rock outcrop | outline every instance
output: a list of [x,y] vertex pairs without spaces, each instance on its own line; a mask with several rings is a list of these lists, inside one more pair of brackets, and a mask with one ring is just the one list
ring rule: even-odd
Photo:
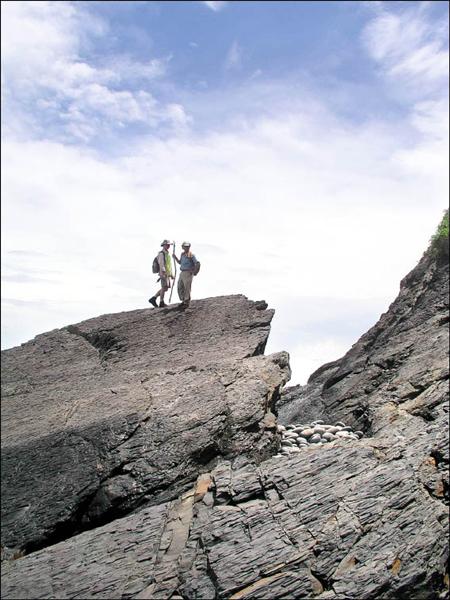
[[[380,321],[341,359],[317,370],[306,385],[280,390],[290,375],[285,353],[262,357],[272,315],[263,304],[250,302],[239,296],[198,301],[182,316],[173,309],[111,315],[39,337],[24,346],[4,353],[7,417],[4,541],[30,554],[3,563],[2,598],[52,598],[295,599],[391,599],[432,600],[448,597],[448,255],[426,253],[417,267],[402,281],[400,294]],[[342,436],[279,455],[283,428],[303,434],[319,420],[360,431],[360,435]],[[27,402],[33,409],[27,421]]]
[[196,301],[184,315],[175,308],[141,310],[101,317],[38,336],[32,341],[2,353],[2,544],[17,551],[28,552],[111,520],[140,506],[159,503],[176,497],[194,482],[198,474],[219,458],[248,454],[259,461],[272,453],[277,443],[270,431],[270,409],[280,389],[289,378],[288,354],[281,353],[267,357],[261,356],[268,336],[273,312],[263,303],[250,302],[242,295]]

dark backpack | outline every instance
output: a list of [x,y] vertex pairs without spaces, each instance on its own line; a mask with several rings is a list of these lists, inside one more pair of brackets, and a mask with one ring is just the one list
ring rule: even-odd
[[197,261],[194,268],[193,273],[194,277],[195,276],[199,273],[200,267],[201,266],[199,261]]
[[160,268],[158,259],[159,257],[160,251],[153,260],[152,267],[152,272],[155,273],[159,273]]

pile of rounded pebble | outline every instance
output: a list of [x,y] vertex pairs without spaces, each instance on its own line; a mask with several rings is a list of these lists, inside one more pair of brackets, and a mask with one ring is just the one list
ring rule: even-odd
[[281,434],[281,446],[280,453],[275,456],[284,456],[299,452],[306,447],[315,445],[316,446],[331,442],[338,439],[357,440],[363,437],[363,431],[353,431],[351,426],[347,426],[342,422],[338,422],[334,425],[326,424],[321,420],[317,420],[310,423],[311,424],[279,425],[276,427]]

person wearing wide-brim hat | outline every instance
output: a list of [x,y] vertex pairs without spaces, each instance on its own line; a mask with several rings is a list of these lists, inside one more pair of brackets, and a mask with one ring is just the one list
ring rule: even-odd
[[158,281],[161,281],[161,287],[156,294],[149,299],[149,301],[155,308],[159,306],[156,301],[158,297],[160,298],[159,307],[163,307],[167,306],[164,301],[164,295],[171,285],[170,279],[174,278],[172,270],[172,263],[169,251],[171,243],[169,240],[165,239],[161,244],[162,250],[158,253],[159,277]]
[[183,242],[182,247],[183,251],[178,259],[174,252],[172,255],[179,265],[180,263],[180,275],[177,288],[178,294],[181,301],[180,309],[184,309],[189,306],[191,298],[191,289],[193,277],[198,271],[200,264],[199,262],[191,250],[191,244],[188,242]]

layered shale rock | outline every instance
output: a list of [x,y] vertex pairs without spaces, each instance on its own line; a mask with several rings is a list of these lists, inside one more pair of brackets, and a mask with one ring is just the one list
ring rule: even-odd
[[[285,389],[278,400],[279,388],[289,375],[285,354],[253,357],[264,349],[271,313],[243,298],[211,299],[194,304],[196,324],[187,339],[209,340],[209,356],[195,355],[199,362],[182,362],[174,377],[152,368],[152,400],[163,398],[156,408],[161,428],[150,428],[155,419],[141,419],[128,439],[113,446],[104,427],[96,439],[109,475],[98,479],[83,508],[84,519],[109,515],[111,521],[85,532],[20,558],[3,562],[2,598],[23,598],[274,599],[388,599],[435,600],[448,597],[448,326],[448,255],[427,253],[415,270],[403,280],[399,297],[375,326],[342,359],[317,371],[306,386]],[[113,356],[96,352],[102,377],[113,377],[117,365],[116,391],[134,381],[130,374],[142,362],[149,366],[151,351],[143,340],[139,350],[131,349],[137,336],[141,341],[161,327],[182,327],[171,309],[164,314],[139,311],[120,316],[124,326],[109,328],[99,319],[79,325],[74,332],[46,334],[86,343],[84,350],[100,335],[112,333],[117,341]],[[46,401],[58,406],[57,393],[39,396],[23,376],[25,362],[11,361],[8,381],[25,415],[24,400],[34,390],[37,407],[33,426],[45,432]],[[210,387],[182,387],[159,384],[160,380],[176,382],[193,366],[208,373]],[[59,460],[56,451],[38,491],[58,498]],[[25,530],[20,504],[9,501],[11,520],[4,529],[13,538]],[[182,439],[189,461],[167,464],[165,455],[174,436]],[[244,314],[208,319],[206,314],[232,304]],[[188,407],[187,429],[172,427],[173,414],[181,415],[183,405]],[[133,505],[133,488],[123,481],[129,474],[137,485],[149,485]],[[117,497],[123,511],[120,519],[104,508]],[[11,489],[15,464],[20,482],[20,462],[11,458],[8,468]],[[103,407],[100,384],[88,403]],[[55,362],[54,386],[62,385],[62,367]],[[160,470],[167,479],[167,487],[155,487]],[[226,412],[207,410],[217,402],[228,407]],[[112,458],[128,458],[120,472]],[[217,448],[201,453],[211,439],[216,440]],[[217,326],[223,331],[212,343],[211,333]],[[153,440],[163,439],[159,455]],[[194,410],[198,424],[189,430]],[[189,475],[185,477],[180,465],[189,465]],[[164,348],[178,354],[178,344]],[[70,430],[59,427],[62,440]],[[102,318],[107,322],[119,319],[118,315]],[[130,405],[124,389],[121,402]],[[184,389],[183,404],[175,401]],[[146,464],[139,479],[138,465]],[[132,351],[129,363],[123,353]],[[11,437],[8,452],[15,448]],[[155,468],[147,479],[149,465]],[[133,329],[133,318],[141,325]]]
[[288,357],[285,353],[262,357],[273,314],[264,303],[253,303],[240,295],[196,301],[185,314],[174,308],[159,310],[148,309],[104,316],[38,336],[32,341],[2,353],[2,545],[24,552],[39,548],[115,518],[139,506],[158,503],[174,497],[190,486],[198,474],[218,458],[247,454],[259,461],[272,453],[276,442],[270,432],[270,407],[289,376]]

